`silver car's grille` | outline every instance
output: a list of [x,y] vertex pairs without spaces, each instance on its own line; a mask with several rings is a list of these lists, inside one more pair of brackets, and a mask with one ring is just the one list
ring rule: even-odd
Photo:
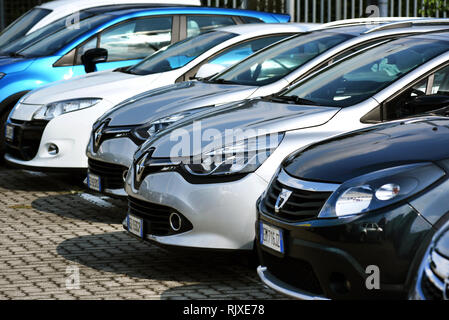
[[[270,186],[263,200],[267,215],[268,214],[290,222],[294,222],[316,218],[326,201],[338,185],[325,183],[308,182],[290,177],[285,171],[281,171],[277,177]],[[287,197],[282,195],[287,193]]]
[[444,295],[443,291],[447,289],[443,280],[446,273],[449,273],[449,259],[444,257],[434,250],[431,251],[430,258],[425,267],[422,275],[420,284],[422,292],[425,298],[429,300],[444,300]]

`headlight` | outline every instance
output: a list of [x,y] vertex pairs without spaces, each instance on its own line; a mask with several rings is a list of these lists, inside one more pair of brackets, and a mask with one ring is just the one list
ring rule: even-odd
[[2,79],[6,74],[5,73],[1,73],[0,71],[0,79]]
[[70,112],[79,110],[94,106],[103,99],[97,98],[82,98],[84,99],[79,99],[62,101],[51,103],[44,106],[37,110],[33,115],[33,120],[50,120],[57,116]]
[[143,125],[136,128],[131,131],[131,134],[140,141],[143,142],[149,138],[153,136],[160,131],[164,130],[166,128],[170,125],[187,117],[200,112],[200,111],[204,111],[212,108],[212,106],[208,106],[210,107],[205,107],[194,109],[179,113],[174,114]]
[[283,134],[268,135],[242,140],[231,145],[222,147],[203,154],[198,158],[191,159],[191,163],[183,164],[185,169],[190,173],[194,175],[227,175],[253,172],[258,169],[263,162],[270,156],[279,145],[285,135]]
[[400,166],[386,169],[367,174],[350,180],[342,184],[329,198],[319,214],[318,218],[324,218],[341,217],[373,211],[399,202],[416,194],[425,189],[437,181],[445,175],[444,171],[437,166],[431,163],[420,163]]

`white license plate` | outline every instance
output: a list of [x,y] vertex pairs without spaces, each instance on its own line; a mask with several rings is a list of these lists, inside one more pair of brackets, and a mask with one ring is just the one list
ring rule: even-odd
[[284,253],[283,235],[282,230],[269,225],[265,224],[262,222],[260,222],[260,243],[265,246],[274,250],[281,253]]
[[128,215],[127,217],[127,221],[128,231],[135,235],[139,236],[139,237],[143,238],[143,219],[139,218],[136,217],[132,215]]
[[87,183],[89,188],[96,191],[101,191],[101,178],[98,176],[94,174],[90,173],[88,173]]
[[7,126],[6,124],[5,134],[5,138],[10,141],[13,141],[14,139],[14,127],[8,124]]

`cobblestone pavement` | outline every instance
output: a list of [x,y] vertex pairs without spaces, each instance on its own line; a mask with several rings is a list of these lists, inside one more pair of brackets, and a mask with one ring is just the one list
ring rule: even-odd
[[[283,298],[260,283],[253,266],[249,266],[242,257],[234,254],[204,253],[175,253],[135,239],[124,233],[121,224],[126,212],[126,202],[87,193],[80,184],[65,176],[40,174],[12,169],[0,169],[0,299],[274,299]],[[76,287],[76,273],[79,269],[79,288]]]

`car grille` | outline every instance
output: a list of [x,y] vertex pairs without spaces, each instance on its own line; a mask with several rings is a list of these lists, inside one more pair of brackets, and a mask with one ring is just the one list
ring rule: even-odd
[[17,159],[28,161],[33,159],[37,154],[42,137],[44,131],[48,121],[22,121],[10,119],[10,125],[13,125],[14,129],[14,137],[13,141],[6,140],[6,153],[7,153]]
[[[277,218],[291,222],[295,222],[315,218],[319,213],[321,209],[332,192],[317,192],[295,189],[284,185],[275,179],[269,188],[263,202],[267,212],[266,213]],[[279,195],[283,188],[292,191],[292,193],[285,205],[277,212],[275,212],[275,205]]]
[[123,174],[128,168],[125,166],[113,164],[92,159],[89,158],[88,161],[89,172],[93,174],[97,175],[101,178],[102,188],[113,189],[121,189],[124,187]]
[[[144,219],[144,233],[159,236],[164,236],[174,234],[170,227],[169,218],[171,213],[176,212],[176,210],[169,207],[148,202],[132,197],[128,197],[128,206],[129,214]],[[182,219],[182,227],[177,233],[185,232],[193,228],[192,224],[184,217],[178,213]]]
[[[447,272],[447,265],[449,265],[449,260],[445,257],[440,254],[435,250],[431,250],[429,255],[430,259],[426,263],[422,276],[420,286],[425,299],[430,300],[444,300],[444,295],[443,290],[447,290],[445,282],[443,278],[445,273]],[[449,295],[449,292],[446,292],[446,295]]]
[[443,294],[441,290],[436,286],[430,280],[425,273],[423,273],[421,283],[421,288],[424,295],[427,300],[443,300]]
[[299,259],[295,259],[288,257],[279,258],[264,251],[261,251],[262,255],[262,264],[267,267],[269,272],[278,279],[301,290],[318,295],[322,295],[323,291],[311,265],[307,262]]

